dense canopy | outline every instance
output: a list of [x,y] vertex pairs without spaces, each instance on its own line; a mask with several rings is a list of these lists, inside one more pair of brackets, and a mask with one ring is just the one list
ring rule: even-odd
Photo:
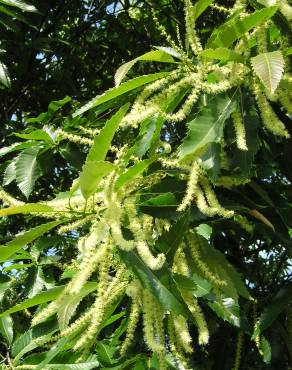
[[292,240],[292,182],[291,156],[292,78],[290,73],[292,8],[286,0],[185,1],[106,1],[82,0],[44,1],[0,0],[0,157],[0,202],[0,369],[103,369],[113,370],[174,369],[215,370],[292,369]]

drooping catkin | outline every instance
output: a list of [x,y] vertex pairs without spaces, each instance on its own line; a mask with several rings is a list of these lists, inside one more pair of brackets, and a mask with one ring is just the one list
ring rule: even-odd
[[200,169],[199,166],[196,161],[194,161],[190,169],[188,182],[187,185],[187,189],[184,197],[181,204],[179,206],[177,210],[180,212],[185,210],[190,204],[193,200],[197,185],[200,173]]
[[139,307],[138,303],[132,301],[131,308],[126,334],[126,338],[125,338],[121,347],[120,350],[121,355],[125,354],[131,344],[133,340],[135,331],[139,318]]
[[[143,323],[144,335],[145,341],[149,348],[155,352],[156,352],[157,348],[157,345],[155,341],[154,330],[154,316],[152,300],[153,300],[151,293],[146,289],[144,289],[143,292],[143,306],[142,304],[143,312]],[[159,350],[162,348],[158,348]]]
[[204,345],[208,343],[209,341],[209,332],[207,324],[205,318],[196,298],[193,297],[189,292],[185,292],[183,295],[184,298],[188,307],[192,314],[195,320],[198,331],[198,341],[199,345]]
[[205,177],[201,177],[200,182],[201,183],[205,193],[208,202],[211,208],[212,209],[219,215],[225,218],[228,218],[234,216],[234,212],[230,210],[227,210],[220,205],[217,198],[215,193],[211,187],[209,182]]
[[191,346],[192,339],[189,332],[188,327],[188,325],[186,319],[181,315],[177,315],[179,316],[173,316],[173,323],[176,335],[176,337],[180,347],[185,351],[183,352],[189,353],[193,352],[193,348]]
[[236,142],[238,149],[243,150],[248,150],[248,148],[246,142],[246,136],[244,124],[240,111],[235,111],[232,115],[233,125],[235,130],[236,138]]
[[128,216],[131,221],[129,228],[133,232],[135,239],[136,244],[136,248],[140,256],[145,263],[153,270],[157,270],[161,268],[165,262],[165,258],[164,254],[160,253],[155,257],[152,253],[145,239],[144,235],[144,231],[141,226],[142,222],[139,220],[135,206],[135,204],[129,201],[126,206],[128,212]]
[[96,298],[92,308],[91,321],[87,329],[80,338],[75,345],[74,349],[82,348],[85,344],[92,341],[95,336],[104,316],[106,299],[106,292],[108,284],[108,280],[109,276],[108,273],[110,266],[110,261],[112,245],[110,242],[106,244],[107,248],[103,258],[103,262],[101,264],[99,270],[99,277],[98,288]]
[[226,285],[226,282],[219,279],[215,274],[211,272],[206,263],[201,259],[200,252],[200,238],[195,232],[189,234],[187,237],[188,246],[190,250],[191,255],[197,267],[201,272],[203,276],[215,286],[219,288],[221,288]]
[[254,82],[253,87],[254,92],[257,102],[261,115],[263,123],[266,129],[272,133],[277,136],[281,136],[287,138],[291,137],[290,136],[290,135],[286,129],[284,124],[281,122],[272,109],[264,94],[261,90],[259,84],[256,82]]
[[194,54],[195,55],[199,55],[202,50],[202,46],[199,38],[195,29],[195,27],[194,8],[191,2],[191,0],[185,0],[185,16],[186,32],[189,42],[189,43]]
[[234,363],[233,370],[239,370],[240,368],[241,357],[242,353],[242,349],[244,336],[243,332],[239,332],[238,334],[236,348],[235,358]]

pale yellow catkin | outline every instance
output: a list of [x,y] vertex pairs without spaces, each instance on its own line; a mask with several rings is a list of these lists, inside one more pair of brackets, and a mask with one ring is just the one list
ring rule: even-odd
[[254,341],[257,348],[260,354],[262,354],[261,346],[260,343],[261,339],[260,334],[256,334],[259,332],[259,321],[257,317],[257,304],[255,300],[252,304],[252,310],[254,326]]
[[172,313],[168,315],[167,323],[168,335],[169,344],[171,353],[178,362],[180,362],[183,367],[183,368],[188,369],[188,366],[187,361],[182,351],[182,349],[180,345],[177,340],[174,327],[174,313],[173,315]]
[[153,313],[154,315],[152,301],[152,296],[147,289],[143,289],[143,303],[142,307],[143,311],[143,323],[144,335],[145,341],[149,348],[155,352],[157,348],[154,336],[154,320]]
[[74,295],[79,293],[86,282],[94,272],[99,264],[104,258],[108,258],[107,251],[107,244],[101,244],[98,248],[93,250],[85,256],[79,266],[77,274],[72,278],[69,289],[69,294]]
[[136,302],[132,302],[131,306],[131,310],[130,312],[128,325],[126,333],[126,337],[120,349],[120,351],[121,355],[125,354],[128,349],[130,346],[133,340],[135,331],[139,318],[139,306]]
[[242,117],[242,115],[240,111],[235,111],[232,115],[233,125],[235,130],[236,136],[236,142],[238,149],[247,151],[248,149],[246,142],[246,136],[244,124]]
[[180,212],[184,211],[191,203],[194,197],[199,177],[200,173],[200,169],[199,166],[196,161],[194,161],[190,169],[188,182],[187,185],[187,189],[184,197],[181,204],[179,206],[177,210]]
[[195,55],[199,55],[202,50],[202,46],[199,38],[195,29],[194,7],[193,6],[190,0],[185,0],[185,16],[186,32],[189,42],[189,43],[194,54]]
[[234,216],[234,212],[230,210],[227,210],[220,205],[218,201],[215,193],[211,187],[209,182],[205,177],[201,177],[200,182],[202,184],[208,202],[211,208],[215,210],[217,214],[225,218],[228,218]]
[[123,211],[122,210],[121,204],[118,203],[118,201],[112,201],[109,206],[107,211],[105,217],[106,222],[110,228],[111,232],[111,234],[114,240],[118,247],[124,250],[129,251],[135,248],[135,243],[131,240],[126,240],[123,236],[121,229],[121,220]]
[[196,298],[193,297],[190,293],[186,292],[183,295],[183,296],[195,320],[198,331],[198,341],[199,345],[206,345],[209,341],[209,332],[205,318]]
[[287,113],[292,114],[292,96],[289,92],[282,89],[277,89],[276,93],[276,97],[277,97],[281,104],[287,112]]
[[164,327],[163,323],[164,315],[163,309],[156,301],[154,306],[155,312],[155,324],[157,340],[159,344],[160,350],[156,352],[158,359],[160,370],[167,370],[166,360],[165,362],[166,355],[165,338]]
[[238,370],[240,369],[240,365],[242,352],[243,342],[244,336],[242,332],[239,332],[238,335],[236,347],[236,352],[235,356],[234,365],[232,370]]
[[214,9],[224,13],[229,14],[232,12],[232,9],[227,8],[223,6],[221,6],[215,3],[216,4],[210,4],[210,7]]
[[25,203],[21,201],[20,201],[13,197],[9,194],[0,186],[0,200],[1,200],[5,203],[11,206],[15,206],[24,205]]
[[285,18],[290,22],[292,19],[292,7],[287,0],[279,0],[278,2],[280,10],[280,11]]
[[161,253],[154,257],[144,237],[144,232],[141,226],[141,222],[138,217],[135,204],[131,201],[125,205],[128,212],[128,216],[131,221],[129,228],[133,233],[135,238],[136,244],[136,248],[139,254],[142,259],[152,270],[156,270],[160,269],[163,265],[165,261],[165,255]]
[[180,315],[173,317],[173,322],[176,335],[176,337],[181,348],[187,353],[192,353],[193,349],[191,345],[192,341],[192,339],[189,332],[187,322],[186,320],[183,316]]
[[217,210],[213,208],[212,208],[208,205],[203,192],[199,186],[196,190],[196,204],[199,210],[204,214],[210,217],[214,216],[217,214]]
[[76,344],[73,349],[75,350],[79,350],[83,348],[91,347],[94,342],[94,338],[96,338],[101,328],[102,321],[104,317],[104,314],[108,308],[112,303],[117,301],[125,292],[127,284],[126,281],[119,282],[121,277],[117,275],[113,280],[108,289],[105,290],[104,294],[100,293],[95,302],[92,308],[91,313],[88,324],[87,329],[80,338]]
[[187,236],[188,247],[189,247],[191,253],[191,257],[192,257],[196,265],[206,279],[212,283],[215,287],[221,288],[226,285],[226,282],[221,280],[209,269],[207,264],[201,259],[200,252],[200,240],[197,234],[193,232]]
[[173,264],[172,269],[172,271],[180,274],[184,276],[189,276],[189,269],[185,254],[183,250],[183,248],[178,248],[178,249],[175,255]]
[[261,115],[263,123],[266,129],[272,133],[277,136],[281,136],[287,138],[291,137],[290,136],[284,125],[278,118],[272,109],[264,94],[261,90],[259,84],[256,82],[254,82],[253,87],[254,92],[257,102]]
[[60,336],[63,337],[68,337],[74,333],[80,331],[88,324],[91,318],[93,310],[93,307],[92,307],[87,311],[79,318],[73,323],[69,326],[60,332]]
[[257,45],[257,49],[259,54],[262,53],[266,53],[267,51],[268,44],[267,41],[267,28],[265,24],[260,26],[259,26],[256,31]]
[[93,309],[91,317],[91,322],[88,327],[86,331],[77,342],[74,347],[75,350],[81,348],[89,342],[92,341],[95,336],[104,316],[105,308],[106,289],[108,284],[108,277],[109,279],[108,272],[110,267],[111,245],[110,243],[106,245],[107,247],[106,252],[103,258],[103,260],[99,270],[99,279],[96,299],[93,305]]
[[82,226],[86,223],[92,220],[97,216],[94,215],[89,215],[66,225],[62,226],[57,230],[58,234],[63,234],[73,230],[76,230]]
[[75,134],[71,134],[66,132],[61,129],[57,129],[56,132],[57,135],[67,140],[78,144],[91,146],[93,144],[93,140]]
[[177,346],[180,345],[176,343],[176,336],[174,324],[173,315],[172,313],[169,313],[167,320],[168,336],[169,343],[170,349],[174,356],[174,357],[178,357],[178,351]]

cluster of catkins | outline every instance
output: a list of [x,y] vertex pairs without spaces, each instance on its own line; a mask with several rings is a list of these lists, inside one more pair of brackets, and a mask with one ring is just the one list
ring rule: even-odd
[[[51,341],[62,337],[73,338],[78,337],[74,350],[87,350],[94,343],[100,331],[107,316],[107,310],[125,294],[129,296],[131,303],[127,329],[125,338],[120,348],[120,353],[124,354],[133,342],[134,335],[140,316],[142,316],[145,342],[151,351],[157,354],[159,361],[160,369],[166,369],[165,357],[168,350],[186,368],[187,362],[185,355],[193,351],[192,339],[190,335],[186,318],[162,307],[150,290],[144,287],[126,265],[120,260],[117,248],[123,249],[127,251],[135,249],[139,256],[150,269],[155,270],[160,269],[165,262],[165,257],[162,253],[154,256],[150,248],[151,243],[169,226],[166,222],[138,213],[132,199],[126,198],[122,204],[116,200],[111,206],[107,214],[97,220],[93,221],[89,233],[83,237],[79,239],[78,246],[80,253],[80,261],[75,267],[77,271],[62,293],[44,309],[39,311],[32,320],[32,325],[37,325],[54,314],[60,315],[64,305],[79,295],[83,287],[93,274],[97,274],[98,285],[94,302],[77,320],[60,329],[60,333],[49,339]],[[196,233],[189,231],[175,255],[172,267],[172,271],[185,276],[192,276],[184,250],[189,250],[192,259],[191,263],[195,264],[203,276],[213,284],[215,293],[220,297],[220,290],[225,283],[216,276],[201,259],[200,252],[200,239]],[[182,290],[183,299],[192,315],[198,331],[198,341],[200,345],[208,344],[209,334],[206,322],[197,300],[190,292]],[[124,239],[121,229],[123,222],[131,231],[135,239],[129,240]],[[69,231],[70,225],[60,228],[59,232]],[[46,337],[36,340],[40,344],[47,342]],[[76,222],[71,226],[76,230]]]
[[[69,208],[66,200],[60,199],[45,203],[54,208],[56,214],[48,216],[72,221],[59,228],[59,233],[66,233],[81,228],[86,222],[91,224],[89,233],[81,237],[78,242],[79,258],[75,267],[77,271],[58,298],[36,314],[32,321],[32,325],[39,324],[53,314],[60,315],[65,303],[78,296],[86,283],[93,275],[97,276],[98,286],[93,304],[75,320],[60,328],[60,332],[49,340],[56,340],[62,337],[78,338],[73,349],[82,350],[90,347],[97,337],[103,326],[109,307],[125,294],[129,296],[131,304],[126,335],[120,350],[121,355],[125,353],[133,341],[134,334],[141,315],[143,320],[144,336],[147,346],[158,356],[160,369],[166,369],[165,356],[167,351],[172,353],[182,368],[187,368],[186,355],[194,350],[186,317],[164,309],[149,289],[142,284],[128,266],[121,260],[118,250],[134,251],[151,270],[159,270],[167,263],[164,253],[155,254],[152,247],[159,235],[169,227],[168,222],[140,213],[136,203],[135,192],[145,184],[145,179],[137,178],[116,191],[115,184],[118,175],[114,171],[103,180],[102,189],[86,201],[86,217],[84,211],[85,202],[82,196],[72,196]],[[268,94],[248,63],[228,62],[221,64],[209,61],[202,57],[203,46],[195,29],[194,10],[190,0],[185,0],[185,11],[186,33],[190,50],[187,54],[181,46],[177,46],[166,33],[163,27],[159,25],[160,30],[181,57],[182,63],[167,76],[146,86],[136,99],[130,111],[122,120],[121,127],[129,126],[135,128],[144,120],[150,117],[159,115],[167,122],[180,124],[185,121],[196,105],[201,95],[206,94],[216,95],[241,86],[250,90],[255,97],[265,128],[277,136],[289,136],[283,124],[275,114],[269,100],[278,100],[287,111],[291,112],[291,96],[282,88],[278,88],[272,97]],[[212,217],[217,215],[226,218],[234,217],[234,212],[223,208],[218,201],[215,192],[197,158],[182,162],[178,160],[175,152],[161,159],[162,167],[167,168],[171,167],[180,168],[187,174],[187,188],[181,204],[177,208],[177,212],[184,212],[193,202],[203,214]],[[190,277],[189,263],[195,264],[204,278],[211,283],[219,302],[224,284],[201,258],[199,236],[190,229],[185,235],[170,267],[172,271]],[[204,345],[208,343],[209,335],[207,324],[197,299],[188,291],[182,291],[183,298],[196,324],[199,344]],[[267,52],[267,23],[250,32],[246,33],[236,44],[235,50],[248,60],[250,53],[248,42],[251,37],[257,37],[258,53]],[[245,133],[243,112],[239,108],[231,114],[238,148],[242,150],[248,150]],[[228,9],[214,4],[213,8],[227,14],[232,14],[240,9],[243,18],[247,13],[245,1],[237,1],[232,9]],[[184,96],[183,102],[175,112],[169,112],[160,102],[168,102],[176,93]],[[65,139],[85,145],[91,145],[93,139],[70,134],[58,129],[57,134]],[[20,204],[1,189],[1,198],[7,203],[13,205]],[[111,148],[117,154],[117,165],[121,164],[125,149]],[[148,185],[154,184],[161,176],[148,176]],[[216,78],[216,82],[209,82],[208,76],[211,72]],[[239,365],[240,349],[236,356],[235,370]],[[97,133],[84,128],[84,133],[91,136]],[[125,228],[129,230],[131,237],[126,238],[123,232]],[[292,83],[287,71],[283,79]],[[244,223],[243,216],[236,215],[238,222]],[[186,250],[192,261],[187,261]],[[70,218],[74,215],[74,221]]]

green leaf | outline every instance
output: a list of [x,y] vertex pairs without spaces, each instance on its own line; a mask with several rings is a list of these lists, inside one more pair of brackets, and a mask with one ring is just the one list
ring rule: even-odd
[[174,48],[161,46],[154,46],[155,49],[162,51],[165,53],[166,53],[176,58],[181,59],[181,54],[176,50]]
[[[116,366],[103,368],[103,370],[125,370],[129,369],[138,370],[146,370],[145,364],[144,360],[142,363],[142,358],[143,360],[145,356],[141,354],[139,354],[135,356],[125,360],[123,363]],[[131,365],[131,367],[128,366]]]
[[153,61],[160,62],[173,63],[175,62],[173,58],[167,53],[162,50],[155,50],[146,53],[120,66],[116,72],[114,77],[116,86],[120,85],[121,82],[124,78],[128,72],[134,65],[136,62],[141,61]]
[[278,8],[277,6],[272,6],[274,7],[265,8],[257,11],[239,20],[239,14],[230,21],[228,21],[217,29],[215,29],[213,33],[207,42],[206,48],[223,47],[229,48],[233,43],[235,41],[242,37],[245,33],[256,27],[261,25],[273,16],[276,12]]
[[0,274],[0,300],[1,302],[8,288],[10,288],[11,282],[9,278],[6,275]]
[[83,298],[92,292],[97,289],[97,283],[93,282],[89,282],[84,285],[79,293],[72,296],[68,296],[66,300],[58,310],[57,313],[58,321],[60,330],[61,330],[65,329],[68,325],[70,320],[76,311],[77,308]]
[[36,227],[24,233],[19,235],[13,240],[9,242],[4,246],[0,246],[0,262],[5,262],[8,258],[21,249],[21,248],[30,243],[40,236],[52,229],[61,223],[63,222],[61,221],[53,221],[48,223],[47,223]]
[[108,319],[104,320],[102,324],[102,328],[106,328],[105,327],[110,325],[118,320],[122,317],[124,317],[126,313],[125,311],[122,311],[117,314],[110,316]]
[[16,151],[24,149],[30,147],[35,146],[35,143],[30,142],[27,142],[23,143],[15,143],[7,147],[4,147],[0,149],[0,157],[10,153],[14,151]]
[[[183,301],[179,301],[173,293],[173,290],[171,290],[161,281],[161,276],[159,279],[154,272],[147,267],[146,265],[135,252],[127,252],[123,250],[119,250],[120,254],[126,265],[130,267],[140,281],[144,288],[148,289],[155,296],[158,301],[165,309],[173,311],[186,317],[192,317],[185,305]],[[162,279],[164,277],[166,281],[169,281],[169,276],[165,275],[162,275]],[[173,285],[171,289],[174,289]]]
[[110,344],[104,343],[103,341],[97,343],[96,348],[98,359],[104,364],[113,364],[117,362],[117,361],[113,359],[114,355],[114,354],[116,350],[115,346],[111,346]]
[[226,61],[232,61],[243,62],[244,60],[243,56],[234,51],[230,49],[225,48],[221,47],[223,48],[210,49],[206,49],[201,52],[200,56],[204,57],[208,59],[216,59]]
[[[156,196],[150,198],[144,201],[139,205],[144,206],[158,206],[156,207],[165,206],[173,206],[177,207],[179,203],[178,203],[177,199],[173,193],[169,192],[165,193],[163,193]],[[163,250],[167,250],[167,248],[163,248],[163,246],[162,245]]]
[[0,217],[17,214],[37,213],[54,212],[55,212],[53,208],[43,204],[38,204],[30,203],[32,204],[27,203],[22,205],[14,206],[7,208],[0,209]]
[[197,297],[202,297],[207,296],[210,292],[212,287],[210,283],[206,280],[202,278],[198,275],[194,273],[192,276],[188,277],[178,274],[174,273],[174,279],[180,289],[184,289],[185,290],[190,291]]
[[27,299],[20,303],[5,311],[1,313],[0,312],[0,317],[3,317],[16,312],[24,310],[24,309],[39,305],[39,304],[46,303],[50,301],[55,300],[58,296],[63,290],[65,286],[59,286],[54,288],[53,288],[44,292],[40,293],[32,298]]
[[215,1],[213,0],[198,0],[193,7],[193,11],[194,15],[193,14],[195,21],[209,6],[209,5],[213,3]]
[[4,186],[8,185],[13,181],[16,179],[16,173],[15,175],[16,169],[15,165],[16,161],[15,160],[11,162],[10,163],[6,168],[3,175],[3,184]]
[[221,96],[213,99],[208,106],[202,108],[201,112],[196,117],[196,118],[187,124],[188,128],[188,133],[179,149],[179,158],[182,159],[190,155],[194,155],[204,148],[207,144],[220,141],[223,135],[224,124],[226,120],[236,108],[235,99],[235,94],[230,98],[227,96],[223,97]]
[[257,196],[266,202],[269,206],[274,207],[275,207],[275,205],[268,193],[264,188],[264,187],[254,181],[249,181],[251,182],[247,185],[257,194]]
[[1,62],[0,63],[0,83],[4,85],[4,86],[8,88],[11,87],[11,82],[7,67],[6,66],[6,65]]
[[25,354],[38,347],[39,346],[34,340],[40,337],[47,336],[55,332],[58,328],[56,320],[49,320],[44,323],[37,325],[31,329],[30,329],[16,339],[12,346],[12,356],[14,357],[13,361],[15,365],[19,359]]
[[35,7],[35,6],[28,4],[26,2],[18,0],[0,0],[0,3],[2,3],[9,6],[16,7],[22,10],[22,11],[29,12],[38,12],[38,11]]
[[80,175],[80,186],[82,194],[86,200],[87,199],[96,192],[98,184],[102,179],[104,177],[114,170],[115,166],[112,163],[103,161],[87,161],[82,168],[82,171]]
[[45,369],[51,369],[56,370],[54,369],[63,370],[88,370],[95,369],[99,366],[99,362],[97,361],[91,361],[87,362],[82,362],[74,364],[68,364],[70,363],[64,364],[47,364],[45,367]]
[[285,65],[284,59],[282,54],[280,50],[272,52],[259,54],[255,57],[251,58],[251,63],[254,71],[260,79],[270,94],[274,93],[280,82],[282,78],[284,71],[284,63]]
[[284,50],[284,55],[287,56],[292,55],[292,47],[290,47]]
[[205,150],[198,160],[200,164],[201,168],[203,168],[206,172],[209,178],[212,182],[215,182],[219,174],[220,170],[220,164],[221,158],[220,160],[221,145],[218,143],[211,143],[207,145]]
[[[37,123],[41,122],[43,123],[47,123],[54,117],[56,112],[57,112],[66,104],[72,100],[70,97],[67,96],[63,98],[63,99],[51,102],[48,107],[48,111],[40,114],[36,117],[31,118],[27,118],[26,121],[28,123]],[[50,133],[48,129],[47,131],[50,136]]]
[[196,232],[207,240],[210,240],[210,238],[212,234],[212,227],[210,225],[206,224],[200,224],[200,225],[196,227]]
[[28,198],[33,189],[35,182],[39,178],[41,174],[41,170],[39,165],[37,161],[37,157],[40,150],[39,145],[34,147],[28,148],[21,152],[18,157],[15,165],[16,171],[16,181],[19,188],[26,197]]
[[[14,358],[15,364],[17,364],[18,358],[22,356],[26,353],[32,350],[37,347],[37,344],[33,342],[33,340],[32,329],[30,329],[18,338],[17,338],[12,347],[12,354]],[[19,356],[16,355],[20,354],[19,355]]]
[[[200,257],[204,263],[208,266],[209,270],[222,281],[225,281],[226,285],[222,287],[222,289],[228,298],[231,297],[237,300],[237,294],[238,294],[247,299],[250,299],[250,295],[247,289],[243,283],[240,275],[230,263],[226,258],[224,254],[215,248],[207,242],[207,240],[199,235],[197,235],[196,238],[197,244],[199,249]],[[190,263],[190,267],[193,269],[197,267]]]
[[66,346],[68,341],[68,337],[63,337],[56,342],[46,354],[44,360],[36,366],[35,370],[42,370],[46,368],[47,368],[47,364],[63,350]]
[[168,218],[173,217],[176,219],[179,215],[177,211],[176,212],[177,208],[180,203],[177,199],[173,193],[167,193],[161,194],[150,198],[140,204],[140,210],[144,213],[150,214],[154,217],[163,218]]
[[292,300],[292,287],[291,285],[282,288],[273,299],[271,303],[264,311],[259,318],[259,322],[255,329],[254,336],[259,335],[266,329],[276,320],[279,315],[287,306]]
[[[28,19],[17,11],[12,10],[12,9],[5,6],[0,5],[0,12],[3,13],[9,17],[13,19],[15,19],[26,24],[36,30],[39,29],[31,23]],[[0,49],[0,53],[1,55],[1,51]]]
[[128,81],[118,86],[108,90],[103,94],[94,98],[84,106],[80,108],[73,114],[73,118],[78,116],[93,108],[98,106],[108,101],[139,87],[154,81],[167,76],[170,72],[161,72],[159,73],[146,75],[135,78]]
[[111,142],[118,127],[120,122],[126,113],[130,105],[129,103],[121,107],[118,112],[111,117],[105,124],[105,125],[97,136],[95,137],[94,142],[89,152],[86,161],[104,161],[107,153],[110,147]]
[[[9,266],[4,268],[3,271],[3,272],[7,272],[13,270],[17,270],[24,269],[30,267],[34,265],[33,263],[23,264],[25,263],[20,263],[18,264],[13,264]],[[0,249],[1,251],[1,246]]]
[[157,116],[153,116],[141,122],[139,128],[140,128],[138,137],[135,141],[134,145],[128,150],[125,160],[128,160],[133,154],[139,157],[140,158],[142,158],[149,149],[154,139],[155,134],[157,131],[158,126],[160,126],[160,122],[163,120],[162,118]]
[[61,108],[72,100],[71,97],[67,96],[63,97],[65,98],[59,100],[50,102],[49,106],[48,107],[48,112],[51,116],[54,112],[55,113],[61,109]]
[[120,189],[123,186],[135,178],[143,173],[149,166],[149,165],[153,163],[157,158],[155,155],[153,158],[148,159],[138,162],[131,167],[126,170],[123,174],[119,176],[116,182],[115,187],[116,190]]
[[237,327],[240,327],[240,311],[239,306],[233,298],[223,298],[220,303],[216,301],[212,302],[209,302],[208,305],[217,315],[217,316],[233,325]]
[[24,134],[18,133],[14,133],[14,135],[23,139],[30,140],[37,140],[44,141],[48,143],[53,143],[53,141],[51,137],[46,131],[42,130],[36,130],[29,133],[22,133]]
[[28,298],[34,297],[36,295],[41,292],[44,287],[52,287],[50,284],[46,283],[42,268],[40,267],[42,266],[37,266],[37,268],[31,270],[35,270],[35,273],[33,277],[32,275],[32,285],[27,296],[28,296]]
[[8,315],[4,317],[1,317],[0,320],[0,332],[5,339],[6,339],[9,344],[11,344],[13,340],[13,322],[12,318]]
[[191,278],[195,283],[197,288],[194,292],[194,295],[197,297],[203,297],[207,295],[211,292],[212,286],[208,281],[204,279],[200,276],[194,273],[193,273],[191,277]]

